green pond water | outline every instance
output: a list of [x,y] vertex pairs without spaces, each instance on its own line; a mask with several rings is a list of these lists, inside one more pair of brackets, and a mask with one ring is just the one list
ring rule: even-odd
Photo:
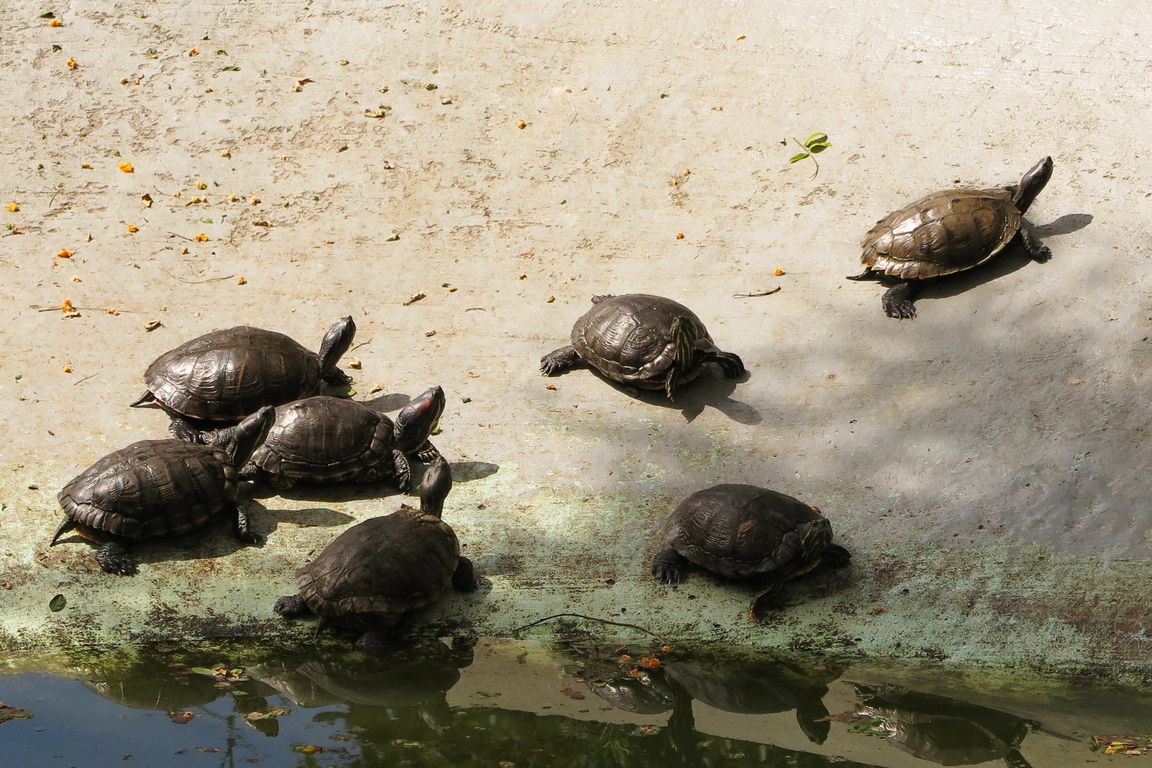
[[188,644],[7,655],[0,671],[0,766],[494,766],[928,766],[932,765],[1059,766],[1152,762],[1147,734],[1152,733],[1152,702],[1141,690],[1101,687],[1088,682],[946,668],[853,662],[792,656],[744,655],[713,648],[679,648],[648,643],[544,642],[444,639],[400,644],[369,656],[322,636],[311,642],[280,648],[254,642],[205,645]]

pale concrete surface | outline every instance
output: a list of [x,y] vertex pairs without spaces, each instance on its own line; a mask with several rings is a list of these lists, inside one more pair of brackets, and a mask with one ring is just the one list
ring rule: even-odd
[[[152,358],[194,335],[244,322],[278,330],[314,346],[332,321],[349,313],[358,321],[356,391],[413,394],[436,382],[450,394],[438,445],[457,465],[458,484],[445,508],[488,584],[477,596],[449,600],[438,615],[496,635],[561,609],[643,624],[666,636],[704,636],[744,643],[1059,666],[1146,661],[1149,466],[1150,240],[1147,209],[1152,165],[1136,138],[1150,117],[1147,13],[1123,4],[978,3],[905,12],[890,3],[740,3],[264,3],[76,2],[53,7],[63,26],[36,18],[46,7],[18,0],[0,8],[5,113],[0,190],[0,220],[17,228],[0,236],[5,352],[0,394],[4,511],[0,519],[0,646],[144,635],[282,631],[269,606],[292,586],[291,572],[349,522],[392,509],[398,500],[312,494],[262,498],[252,511],[267,546],[237,549],[221,526],[195,544],[141,547],[141,575],[119,580],[100,573],[86,544],[45,547],[59,519],[55,490],[96,458],[133,440],[164,435],[162,413],[127,409]],[[822,507],[855,557],[850,570],[797,585],[794,607],[762,627],[741,620],[752,591],[695,574],[678,591],[656,586],[646,572],[655,526],[684,494],[716,482],[770,485]],[[876,218],[940,186],[1009,184],[1044,154],[1055,158],[1055,176],[1028,213],[1054,257],[1040,266],[1012,252],[983,272],[947,283],[920,301],[917,321],[884,318],[877,285],[853,283],[860,238]],[[674,404],[633,397],[580,370],[550,381],[535,374],[539,356],[562,344],[593,293],[660,292],[692,306],[721,347],[744,356],[750,379],[701,381]],[[818,177],[779,142],[827,131]],[[782,287],[768,298],[734,299],[731,295]],[[81,316],[46,310],[69,298]],[[58,615],[46,607],[57,592],[70,602]]]

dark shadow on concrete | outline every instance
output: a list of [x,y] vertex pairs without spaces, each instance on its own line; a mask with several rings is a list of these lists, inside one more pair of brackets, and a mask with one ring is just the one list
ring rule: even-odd
[[[281,523],[291,524],[297,527],[331,527],[344,526],[356,522],[356,517],[325,507],[314,507],[305,509],[270,509],[264,508],[256,519],[260,523],[254,526],[258,532],[264,535],[269,535],[275,532]],[[261,506],[257,502],[251,501],[250,505]]]
[[402,393],[390,393],[377,397],[363,400],[362,404],[376,411],[385,413],[400,410],[411,402],[412,396]]
[[[1003,277],[1035,263],[1018,241],[1000,254],[979,267],[951,275],[924,281],[919,290],[917,301],[953,297],[979,286]],[[1041,241],[1047,237],[1068,234],[1087,227],[1094,218],[1089,214],[1068,214],[1047,225],[1034,227],[1033,231]],[[1060,257],[1058,249],[1054,249],[1054,260]]]
[[1086,228],[1095,218],[1090,214],[1082,213],[1080,214],[1067,214],[1060,217],[1049,224],[1034,226],[1033,231],[1036,236],[1042,240],[1048,237],[1066,235]]
[[644,403],[681,411],[686,422],[691,423],[701,414],[706,406],[712,406],[736,422],[752,425],[761,423],[762,416],[752,405],[730,398],[738,384],[748,381],[752,377],[748,370],[741,377],[734,379],[725,377],[718,366],[709,363],[697,379],[676,390],[675,400],[668,400],[663,390],[650,390],[633,387],[611,380],[591,368],[573,369],[589,371],[614,389]]
[[450,462],[454,482],[468,482],[488,477],[499,471],[499,465],[493,463],[478,461],[462,461],[460,462]]
[[275,497],[304,501],[318,501],[337,502],[390,497],[401,493],[396,487],[387,483],[361,484],[350,482],[324,484],[320,483],[300,483],[288,490],[278,491],[263,483],[250,483],[249,495],[253,498],[265,499]]

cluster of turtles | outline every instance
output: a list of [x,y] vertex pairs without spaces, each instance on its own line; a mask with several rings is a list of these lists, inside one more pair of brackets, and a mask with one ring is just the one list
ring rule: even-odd
[[[105,456],[64,486],[57,496],[66,516],[51,544],[72,529],[102,544],[95,557],[105,572],[129,576],[138,570],[128,548],[136,540],[185,534],[224,514],[232,518],[236,536],[245,543],[258,541],[238,501],[242,481],[263,482],[280,491],[300,482],[387,483],[405,493],[412,488],[412,461],[425,463],[418,510],[407,506],[350,527],[295,574],[299,594],[278,599],[274,610],[289,618],[310,612],[364,629],[361,641],[370,645],[385,630],[449,590],[475,590],[474,570],[441,512],[453,481],[449,465],[430,442],[445,406],[443,389],[430,387],[390,419],[379,401],[358,401],[319,394],[323,385],[345,386],[351,381],[337,365],[356,333],[351,316],[328,329],[318,354],[277,332],[244,326],[204,334],[158,357],[145,372],[147,390],[133,405],[155,404],[170,414],[173,439],[141,441]],[[750,606],[752,619],[779,605],[784,582],[821,566],[847,564],[850,553],[833,542],[832,526],[817,508],[778,492],[750,485],[722,484],[693,493],[672,511],[666,526],[668,546],[651,560],[651,573],[662,582],[678,583],[687,562],[732,579],[761,578],[766,586]],[[1018,184],[992,189],[949,189],[926,196],[880,220],[864,237],[860,279],[880,280],[890,286],[881,299],[885,313],[892,318],[913,319],[915,291],[923,281],[979,266],[1018,240],[1036,262],[1050,257],[1023,220],[1024,213],[1052,175],[1052,159],[1046,157],[1025,173]],[[701,320],[688,307],[656,295],[594,296],[593,307],[573,324],[570,344],[542,356],[540,370],[550,377],[584,364],[608,379],[634,387],[663,391],[669,399],[713,362],[731,379],[745,374],[741,357],[718,349]]]

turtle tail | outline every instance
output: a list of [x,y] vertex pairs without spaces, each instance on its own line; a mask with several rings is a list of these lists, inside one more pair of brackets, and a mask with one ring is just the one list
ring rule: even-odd
[[49,545],[50,547],[56,545],[58,541],[58,539],[66,533],[78,527],[78,523],[70,518],[66,518],[56,531]]
[[131,403],[130,403],[128,407],[142,407],[146,404],[155,402],[155,397],[150,390],[146,390],[138,399]]

